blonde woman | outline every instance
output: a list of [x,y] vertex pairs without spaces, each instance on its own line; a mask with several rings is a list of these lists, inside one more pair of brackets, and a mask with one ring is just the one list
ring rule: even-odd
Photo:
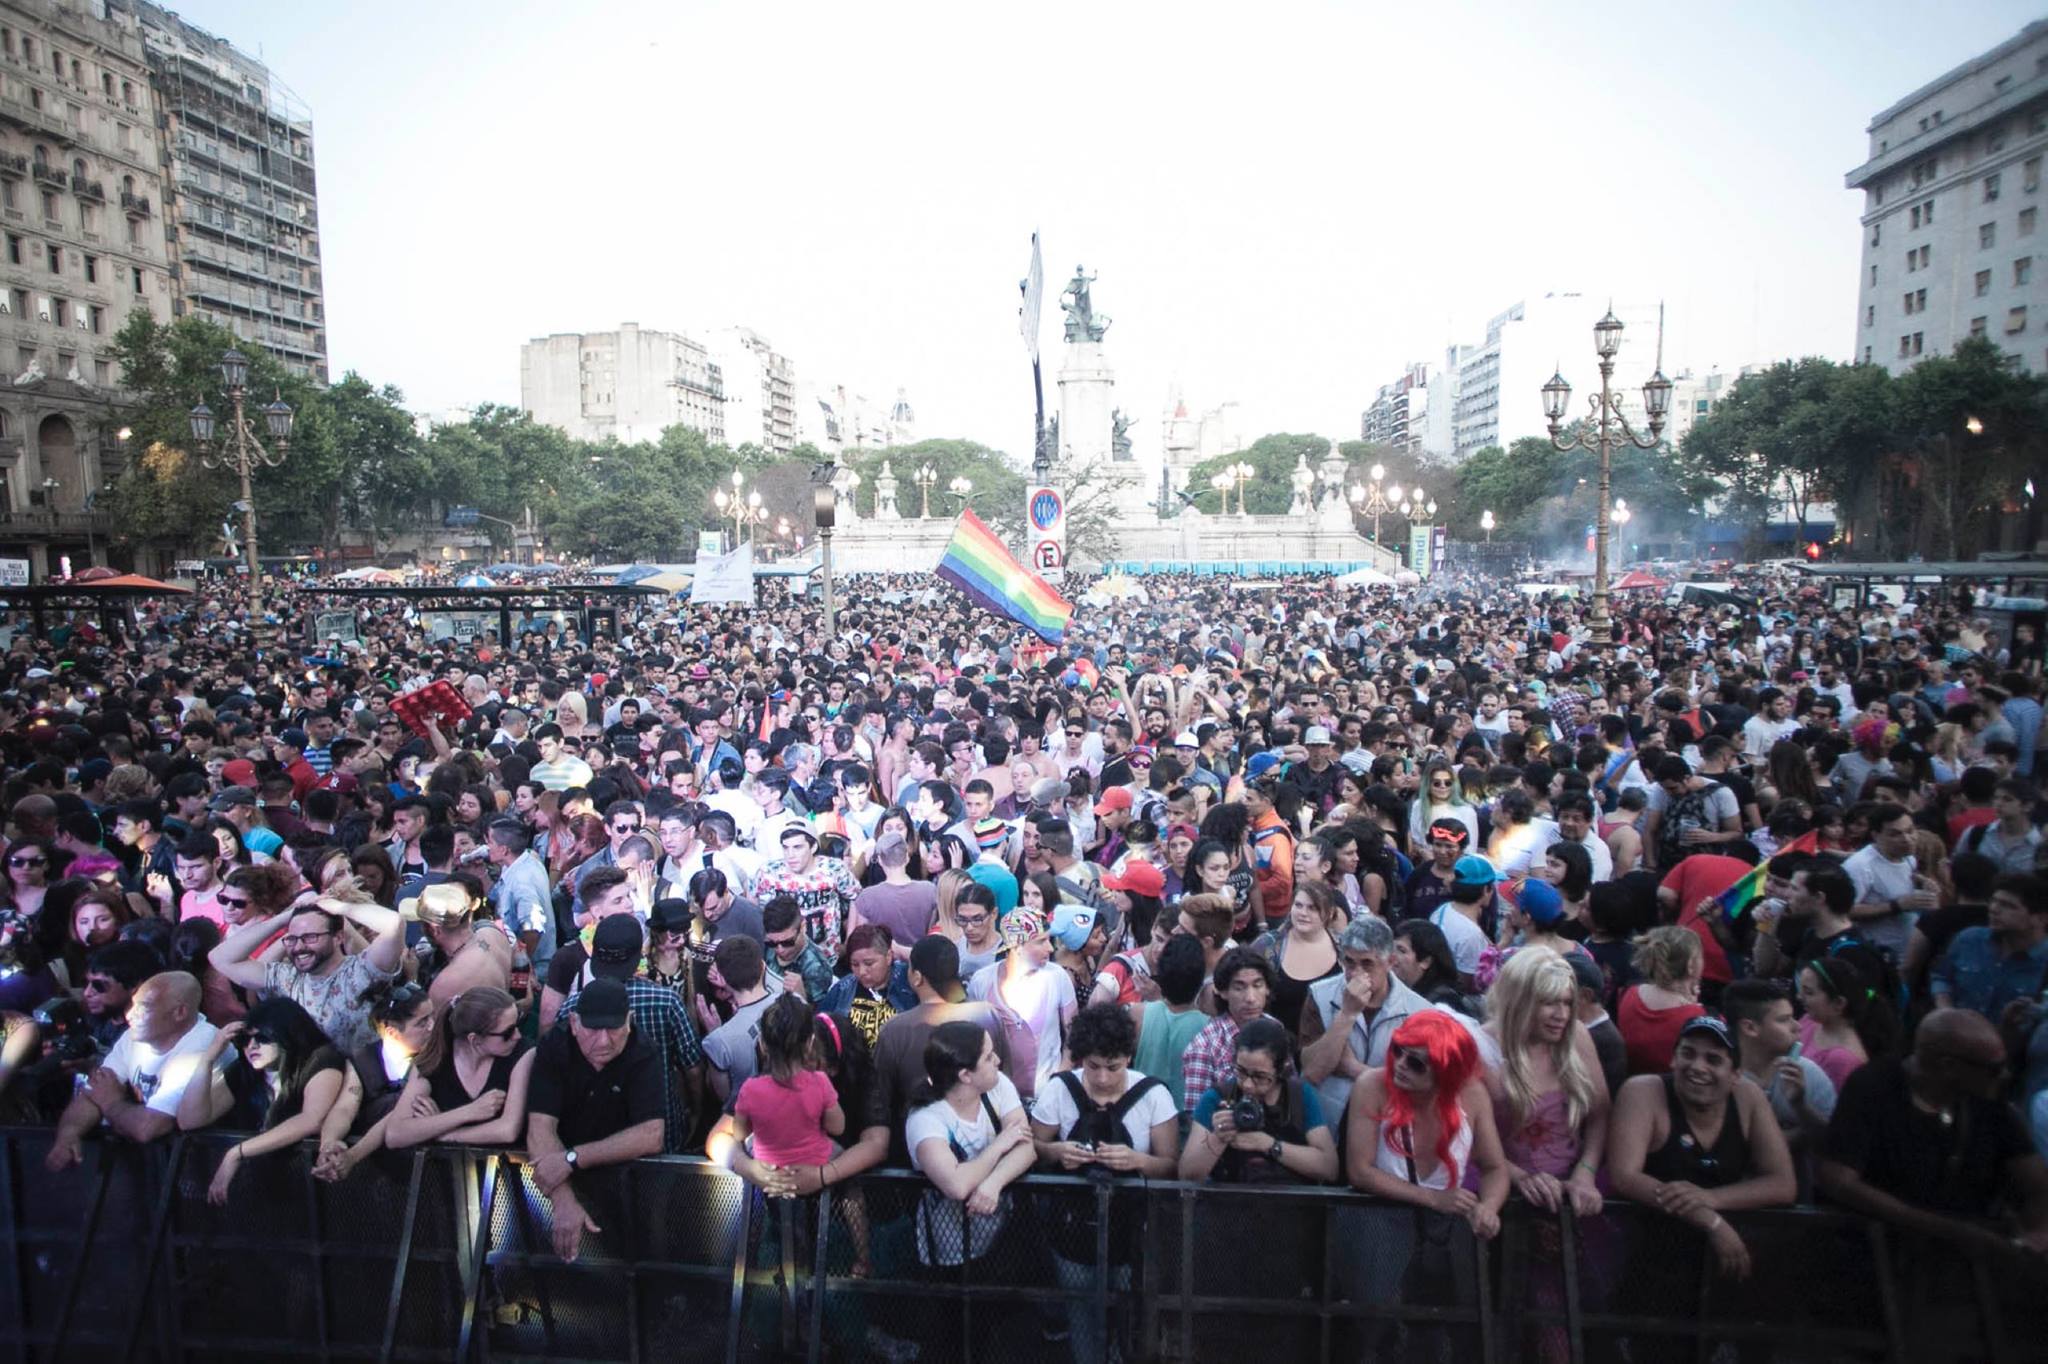
[[1967,737],[1962,727],[1954,723],[1944,723],[1937,726],[1928,747],[1928,753],[1936,784],[1947,786],[1959,782],[1968,762],[1964,751]]
[[1579,1216],[1597,1215],[1603,1203],[1595,1181],[1605,1151],[1610,1101],[1589,1032],[1576,1018],[1577,979],[1572,965],[1551,948],[1533,944],[1516,952],[1503,966],[1488,995],[1489,1020],[1484,1027],[1487,1084],[1513,1184],[1527,1201],[1547,1211],[1556,1211],[1567,1198]]
[[1629,1075],[1666,1073],[1677,1039],[1685,1024],[1705,1011],[1698,1002],[1704,955],[1699,938],[1685,928],[1667,925],[1653,929],[1636,940],[1632,963],[1643,980],[1622,993],[1615,1012],[1616,1025],[1626,1043]]
[[1465,825],[1469,835],[1466,847],[1478,847],[1480,836],[1478,810],[1464,795],[1457,770],[1450,762],[1442,759],[1432,759],[1425,767],[1416,797],[1410,804],[1409,829],[1409,847],[1427,848],[1430,824],[1439,819],[1454,819]]
[[936,882],[937,906],[931,933],[943,935],[958,944],[963,936],[955,913],[961,891],[974,883],[974,879],[965,870],[947,869],[939,874]]

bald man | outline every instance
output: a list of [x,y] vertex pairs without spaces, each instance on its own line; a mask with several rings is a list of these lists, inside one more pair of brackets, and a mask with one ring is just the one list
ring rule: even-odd
[[[150,978],[136,989],[128,1014],[129,1027],[66,1108],[45,1163],[52,1174],[80,1163],[84,1135],[102,1123],[130,1141],[150,1142],[171,1134],[182,1093],[204,1065],[204,1055],[218,1030],[200,1015],[201,985],[187,972],[164,972]],[[222,1067],[232,1058],[232,1049],[222,1056]]]
[[[1996,1255],[2038,1257],[2048,1252],[2048,1167],[2034,1149],[2018,1114],[2000,1097],[2008,1056],[1997,1029],[1981,1015],[1958,1008],[1931,1012],[1921,1024],[1910,1057],[1870,1062],[1849,1076],[1830,1123],[1817,1178],[1818,1191],[1838,1204],[1913,1232],[1959,1242]],[[2001,1226],[1993,1220],[2007,1204],[2019,1210],[2013,1226]]]

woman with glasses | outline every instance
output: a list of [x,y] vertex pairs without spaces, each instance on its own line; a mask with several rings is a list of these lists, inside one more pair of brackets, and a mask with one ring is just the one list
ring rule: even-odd
[[[256,1003],[244,1021],[218,1029],[204,1054],[202,1065],[214,1073],[211,1085],[186,1085],[176,1114],[179,1128],[187,1132],[214,1125],[258,1134],[234,1146],[222,1157],[208,1190],[208,1201],[217,1206],[225,1204],[232,1183],[245,1159],[290,1148],[318,1133],[344,1087],[344,1062],[311,1016],[294,1001],[274,997]],[[242,1049],[222,1066],[222,1058],[239,1039]]]
[[520,1036],[518,1005],[507,991],[493,987],[476,987],[452,1000],[418,1053],[387,1132],[386,1144],[395,1150],[430,1141],[478,1145],[506,1145],[518,1140],[524,1128],[534,1045]]
[[1465,797],[1455,768],[1447,760],[1433,759],[1425,766],[1417,796],[1411,805],[1409,819],[1409,840],[1412,847],[1424,847],[1430,839],[1430,826],[1438,820],[1457,820],[1467,831],[1466,847],[1477,846],[1481,833],[1478,811]]
[[35,840],[17,840],[8,844],[6,851],[6,876],[0,886],[0,909],[11,910],[26,919],[32,919],[40,913],[49,887],[53,883],[52,866],[56,853],[51,843]]

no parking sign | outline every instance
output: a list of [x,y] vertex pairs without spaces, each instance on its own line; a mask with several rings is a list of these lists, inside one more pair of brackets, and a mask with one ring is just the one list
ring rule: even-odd
[[1048,581],[1057,581],[1063,576],[1065,557],[1065,506],[1062,494],[1050,486],[1038,485],[1027,488],[1026,512],[1028,548],[1027,564]]

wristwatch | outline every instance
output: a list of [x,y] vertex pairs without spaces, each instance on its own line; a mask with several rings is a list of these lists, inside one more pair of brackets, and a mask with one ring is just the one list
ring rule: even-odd
[[578,1153],[573,1147],[564,1151],[564,1159],[566,1164],[572,1171],[578,1169]]
[[1283,1149],[1283,1143],[1276,1138],[1267,1152],[1268,1158],[1276,1163],[1281,1161]]

